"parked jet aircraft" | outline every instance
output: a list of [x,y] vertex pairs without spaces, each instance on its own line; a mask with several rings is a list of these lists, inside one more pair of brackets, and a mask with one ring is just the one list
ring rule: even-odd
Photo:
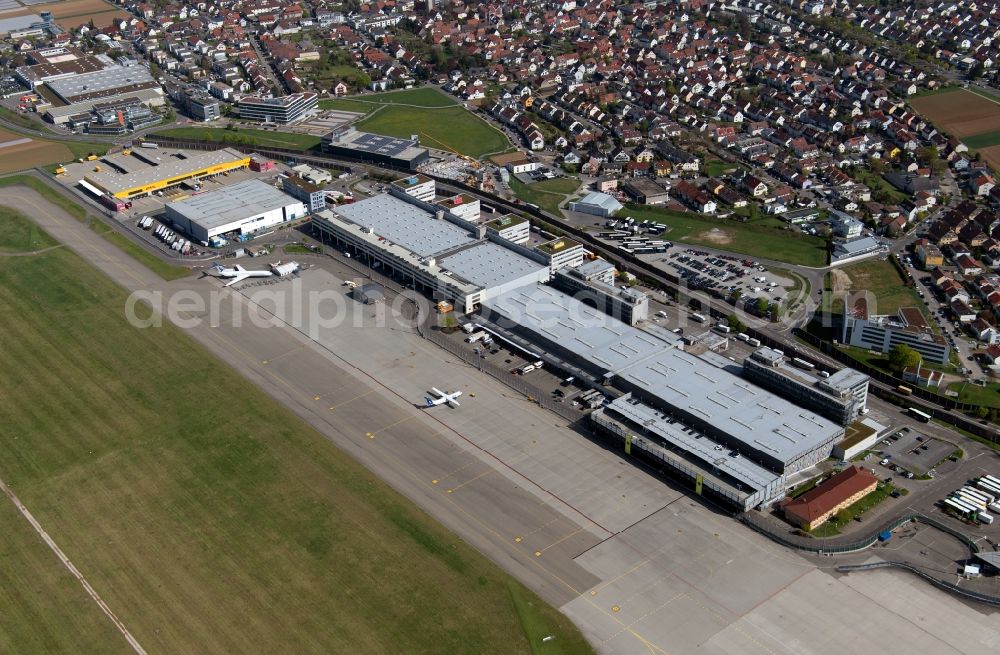
[[225,278],[230,280],[223,286],[227,287],[249,278],[255,278],[270,277],[273,275],[271,271],[255,270],[248,270],[239,265],[237,265],[232,268],[226,268],[217,262],[213,266],[219,278]]

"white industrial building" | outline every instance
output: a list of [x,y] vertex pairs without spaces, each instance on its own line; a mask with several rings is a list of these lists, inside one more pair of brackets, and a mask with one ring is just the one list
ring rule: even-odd
[[308,212],[304,204],[272,186],[259,180],[249,180],[215,191],[208,192],[165,205],[165,219],[178,229],[199,241],[206,242],[213,237],[230,233],[249,234],[259,232],[279,224],[306,216]]
[[540,252],[514,245],[502,240],[486,240],[485,228],[428,203],[419,201],[404,193],[396,192],[325,210],[314,216],[313,225],[320,233],[323,240],[329,240],[352,255],[415,289],[426,292],[436,300],[447,300],[464,313],[472,312],[485,301],[512,289],[544,282],[550,279],[549,257]]
[[595,215],[603,217],[608,217],[612,216],[623,208],[623,205],[614,197],[604,193],[596,192],[590,192],[578,201],[569,203],[569,209],[573,211]]
[[425,202],[433,202],[436,194],[436,184],[434,180],[423,175],[418,174],[393,182],[393,187],[412,197]]
[[480,219],[481,208],[479,199],[465,194],[459,194],[454,196],[440,200],[435,203],[440,207],[459,217],[472,222],[478,222]]

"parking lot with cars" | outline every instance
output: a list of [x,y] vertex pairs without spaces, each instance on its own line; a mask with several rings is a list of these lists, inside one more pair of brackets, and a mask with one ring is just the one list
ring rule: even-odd
[[728,292],[740,291],[743,295],[755,297],[764,297],[771,301],[780,302],[784,300],[786,295],[785,285],[791,282],[768,272],[766,268],[754,260],[733,256],[716,255],[694,249],[672,252],[662,259],[665,266],[687,282],[690,289],[712,289]]
[[924,476],[934,477],[936,467],[951,458],[953,462],[958,460],[957,449],[954,444],[928,436],[908,427],[904,427],[882,440],[875,450],[880,458],[878,465],[909,478]]

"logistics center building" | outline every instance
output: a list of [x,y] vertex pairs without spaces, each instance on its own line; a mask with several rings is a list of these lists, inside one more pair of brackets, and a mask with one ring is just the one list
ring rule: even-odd
[[216,236],[233,233],[248,234],[262,231],[279,224],[305,216],[308,212],[304,204],[285,193],[260,180],[249,180],[216,190],[204,193],[179,201],[165,204],[165,219],[176,228],[203,243]]
[[129,154],[119,153],[106,155],[100,159],[97,166],[100,170],[87,174],[84,179],[90,184],[116,198],[125,200],[148,195],[187,182],[192,182],[207,177],[249,167],[251,157],[230,148],[211,151],[188,151],[153,147],[153,148],[136,147]]

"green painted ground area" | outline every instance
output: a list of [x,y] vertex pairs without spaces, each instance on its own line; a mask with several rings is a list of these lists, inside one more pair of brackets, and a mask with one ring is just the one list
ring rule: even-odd
[[[0,387],[5,393],[0,409],[0,474],[149,653],[213,652],[328,653],[592,653],[568,620],[382,482],[176,328],[132,328],[124,318],[125,292],[65,247],[28,257],[0,257]],[[0,497],[4,537],[0,544],[0,582],[5,590],[0,635],[1,652],[126,652],[126,645],[56,561],[13,514],[8,499]],[[46,241],[21,224],[4,228],[2,240],[25,247]],[[535,642],[551,633],[559,651]]]

